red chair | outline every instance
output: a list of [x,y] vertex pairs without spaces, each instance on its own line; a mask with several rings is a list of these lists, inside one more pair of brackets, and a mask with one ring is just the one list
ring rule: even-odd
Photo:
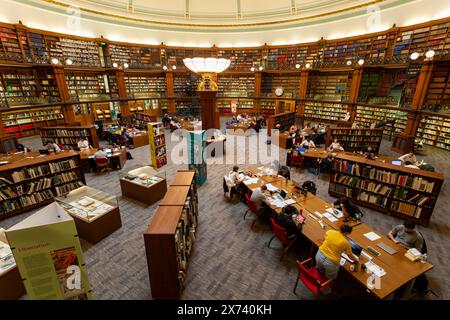
[[303,156],[299,155],[293,154],[291,158],[291,161],[290,166],[293,167],[299,167],[303,166],[304,159]]
[[272,241],[275,237],[279,239],[282,243],[285,248],[280,258],[280,262],[281,261],[288,250],[295,241],[296,241],[297,237],[294,235],[288,238],[286,235],[286,230],[277,224],[274,218],[272,216],[271,221],[272,227],[272,231],[273,235],[268,244],[268,248],[270,248],[270,245]]
[[327,289],[331,287],[334,283],[333,280],[330,280],[320,273],[318,269],[313,266],[308,269],[305,265],[313,261],[310,258],[302,262],[297,261],[297,266],[299,271],[297,279],[293,291],[296,295],[296,288],[300,279],[307,289],[311,291],[314,295],[314,300]]
[[261,208],[259,210],[256,202],[251,200],[249,195],[246,192],[245,197],[247,204],[248,209],[246,211],[244,215],[244,221],[249,211],[253,212],[256,216],[256,218],[253,222],[251,226],[251,230],[252,229],[254,225],[259,219],[263,211]]
[[108,158],[95,158],[97,172],[102,172],[106,169],[109,174],[110,167],[110,163]]

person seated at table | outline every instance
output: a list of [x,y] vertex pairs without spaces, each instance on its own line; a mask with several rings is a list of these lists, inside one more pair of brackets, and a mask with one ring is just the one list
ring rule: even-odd
[[31,149],[27,147],[25,147],[22,143],[21,145],[20,143],[16,145],[16,148],[17,152],[31,152]]
[[264,202],[267,198],[267,197],[265,194],[266,191],[267,193],[267,187],[265,184],[258,188],[254,189],[251,195],[250,199],[256,203],[258,209],[261,209]]
[[327,279],[332,280],[336,279],[339,271],[341,255],[345,252],[350,259],[357,263],[358,263],[358,259],[353,255],[350,243],[346,238],[352,231],[352,227],[344,223],[339,228],[339,230],[329,230],[325,233],[324,240],[315,257],[316,263],[316,267]]
[[320,171],[326,171],[330,172],[331,170],[333,158],[332,154],[329,153],[327,156],[327,158],[322,159],[319,161]]
[[405,167],[415,169],[420,169],[420,167],[416,165],[415,165],[410,161],[405,161]]
[[312,140],[310,136],[307,136],[305,140],[300,143],[299,147],[302,148],[308,149],[317,147],[315,145],[315,144]]
[[295,123],[294,123],[290,126],[289,130],[289,134],[291,135],[296,133],[298,129]]
[[305,123],[305,125],[302,131],[304,132],[305,136],[311,136],[313,132],[313,130],[310,124],[311,123]]
[[230,172],[228,176],[230,180],[233,184],[237,186],[243,181],[243,177],[240,177],[239,172],[239,167],[237,166],[233,166],[233,168],[231,172]]
[[57,153],[61,151],[62,149],[55,143],[49,142],[46,146],[46,148],[49,152],[53,152]]
[[334,208],[337,209],[341,210],[344,216],[344,221],[351,219],[354,219],[359,221],[363,218],[363,214],[359,207],[354,204],[350,199],[345,197],[341,197],[333,203]]
[[105,152],[103,147],[100,147],[94,154],[94,158],[108,158],[108,154]]
[[402,163],[406,163],[408,161],[415,165],[417,165],[418,162],[415,156],[412,152],[405,154],[404,154],[397,159],[402,161]]
[[77,145],[80,151],[86,150],[90,148],[88,140],[87,141],[86,137],[80,137],[78,141]]
[[333,152],[340,151],[344,151],[344,149],[340,144],[338,141],[338,139],[334,139],[334,140],[330,145],[328,148],[328,151]]
[[297,209],[293,206],[289,205],[284,207],[279,215],[277,215],[277,223],[278,225],[286,230],[286,238],[290,238],[294,236],[301,236],[301,234],[302,224],[296,224],[293,219],[293,215],[298,215],[299,213]]
[[239,114],[238,115],[236,119],[238,123],[242,122],[245,118],[243,115]]
[[423,238],[421,234],[416,230],[416,226],[413,222],[405,221],[402,225],[398,225],[393,228],[388,234],[388,238],[397,244],[400,244],[408,249],[415,248],[419,251],[421,251],[423,247]]
[[319,135],[316,128],[314,128],[311,136],[311,141],[315,143],[313,144],[318,144],[319,140],[318,142],[319,138]]

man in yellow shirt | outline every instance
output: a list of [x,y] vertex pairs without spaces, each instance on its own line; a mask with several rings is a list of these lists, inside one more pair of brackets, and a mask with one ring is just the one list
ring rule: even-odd
[[352,232],[352,227],[344,223],[340,227],[339,231],[334,230],[330,230],[325,233],[325,238],[316,255],[316,268],[329,279],[333,281],[337,277],[340,265],[341,254],[345,251],[349,258],[356,262],[358,261],[353,254],[350,243],[345,236]]

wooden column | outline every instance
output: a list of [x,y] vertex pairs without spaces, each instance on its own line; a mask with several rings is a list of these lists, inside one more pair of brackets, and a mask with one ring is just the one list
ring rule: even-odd
[[200,97],[201,116],[202,122],[202,129],[207,130],[213,128],[220,129],[219,118],[220,115],[217,108],[216,98],[217,92],[215,91],[199,91]]
[[[0,123],[0,137],[2,137],[6,135],[5,132],[4,123],[2,120]],[[2,112],[0,112],[0,119],[2,119]]]
[[[55,76],[56,83],[58,87],[60,98],[62,102],[69,102],[71,99],[69,93],[67,84],[65,76],[64,68],[61,66],[54,66],[53,69]],[[62,109],[64,116],[65,122],[75,122],[77,119],[72,105],[63,105]]]
[[[116,69],[116,77],[118,89],[119,98],[123,99],[127,99],[129,97],[128,96],[125,83],[125,74],[124,70],[120,69]],[[120,101],[121,115],[126,116],[130,116],[131,114],[129,106],[128,101]]]
[[434,66],[432,61],[424,61],[421,68],[411,106],[411,110],[408,115],[407,121],[404,132],[398,135],[395,135],[393,145],[391,149],[400,153],[405,153],[413,151],[415,137],[422,118],[421,111],[425,102],[426,96],[431,80]]
[[300,75],[298,96],[298,98],[299,102],[297,112],[297,116],[302,117],[304,116],[304,104],[305,106],[304,100],[306,97],[307,93],[307,89],[309,72],[306,68],[300,72]]
[[348,106],[348,112],[349,110],[351,116],[349,121],[352,125],[356,117],[356,105],[358,98],[363,71],[362,67],[358,65],[353,72],[352,80],[349,95],[349,100],[350,104]]
[[169,70],[170,71],[166,71],[166,82],[168,101],[168,111],[169,115],[175,115],[176,113],[176,106],[174,98],[175,95],[174,90],[174,78],[173,71]]
[[[260,98],[261,96],[261,88],[262,78],[262,74],[261,72],[257,72],[255,73],[254,86],[254,97]],[[260,112],[260,100],[258,99],[253,99],[253,111],[256,115],[257,114]]]

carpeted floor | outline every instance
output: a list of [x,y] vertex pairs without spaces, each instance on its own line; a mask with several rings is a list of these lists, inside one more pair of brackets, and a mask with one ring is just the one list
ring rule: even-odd
[[[262,223],[257,224],[253,231],[249,230],[253,217],[242,220],[247,206],[237,201],[231,202],[224,198],[222,188],[222,176],[231,169],[233,161],[228,164],[212,164],[208,166],[208,180],[199,190],[199,203],[200,213],[198,235],[189,267],[183,299],[308,299],[312,296],[300,283],[295,296],[292,291],[297,274],[295,262],[299,255],[305,258],[307,244],[301,244],[280,262],[281,244],[274,240],[271,248],[266,248],[271,235],[270,227]],[[151,295],[143,241],[143,233],[152,218],[158,204],[147,207],[129,199],[122,198],[119,183],[119,171],[114,171],[109,174],[87,174],[86,179],[89,186],[103,190],[118,197],[123,226],[104,240],[93,246],[83,240],[84,254],[95,299],[151,299]],[[432,289],[440,296],[437,298],[430,294],[418,297],[426,299],[450,299],[450,288],[448,266],[450,262],[449,246],[450,240],[449,218],[450,210],[449,182],[447,178],[428,227],[418,227],[427,240],[430,261],[435,267],[427,273]],[[379,231],[387,233],[391,227],[401,222],[400,219],[364,208],[365,214],[364,221]],[[449,152],[435,148],[427,147],[425,156],[417,158],[424,158],[447,177],[450,173]],[[334,200],[327,195],[328,185],[328,174],[318,177],[305,170],[294,170],[292,179],[296,181],[312,180],[318,185],[318,195],[329,201]],[[127,161],[124,170],[140,164],[147,165],[150,161],[148,146],[131,150],[134,159]],[[169,164],[161,169],[166,172],[169,185],[177,169],[186,169],[187,165],[174,165],[169,159]],[[31,212],[0,221],[0,227],[7,228],[32,214]],[[36,150],[41,147],[39,136],[21,139],[22,143]],[[389,150],[390,142],[384,140],[381,153],[389,155],[395,155]],[[247,154],[256,148],[255,144],[251,144],[245,148]],[[358,284],[346,279],[347,284],[361,290]],[[281,163],[285,162],[285,151],[281,149]],[[174,143],[169,143],[169,155],[173,147]],[[243,155],[243,149],[239,148],[238,153]],[[168,134],[166,141],[170,141]]]

